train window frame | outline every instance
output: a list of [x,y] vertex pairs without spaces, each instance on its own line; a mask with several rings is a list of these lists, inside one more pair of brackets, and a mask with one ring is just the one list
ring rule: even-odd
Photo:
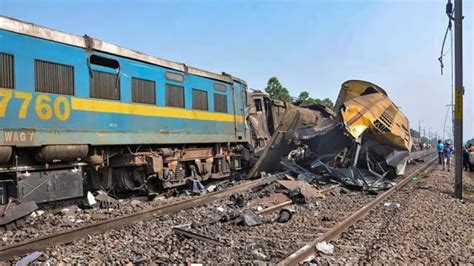
[[226,85],[225,85],[221,83],[216,83],[216,81],[213,85],[214,90],[222,92],[227,92],[227,88]]
[[[1,88],[10,89],[14,89],[16,88],[16,84],[15,65],[15,55],[10,53],[4,52],[0,52],[0,59],[2,59],[2,61],[0,61],[0,63],[5,64],[9,63],[8,62],[2,63],[4,57],[7,58],[8,56],[11,62],[11,65],[9,66],[10,70],[10,77],[11,85],[12,86],[5,86],[10,84],[7,84],[5,80],[2,81],[6,83],[2,83],[0,80],[0,86]],[[5,77],[6,77],[8,73],[5,73]],[[2,74],[3,73],[0,73],[0,77]]]
[[[37,92],[53,94],[62,95],[74,96],[76,91],[75,86],[75,67],[72,65],[61,63],[40,59],[34,59],[34,73],[35,91]],[[59,74],[63,74],[66,72],[70,72],[65,74],[72,75],[69,77],[62,76]],[[67,92],[64,88],[66,87],[72,90]],[[55,77],[58,80],[54,80]]]
[[[227,94],[218,93],[214,93],[213,97],[214,101],[214,112],[223,113],[228,113],[229,111],[228,105],[227,102]],[[224,103],[225,108],[225,112],[224,109],[220,109],[221,105],[215,103]],[[224,101],[221,99],[216,99],[220,97],[225,97],[225,101]]]
[[89,64],[102,67],[109,68],[117,70],[121,69],[120,68],[120,64],[118,60],[100,55],[96,54],[91,54],[88,59],[89,63]]
[[[207,90],[197,89],[192,88],[192,109],[204,111],[209,111],[209,107],[208,92]],[[198,106],[199,104],[199,102],[195,102],[195,91],[197,94],[202,93],[206,94],[204,95],[206,96],[202,98],[205,99],[205,108],[203,107]]]
[[[186,108],[185,91],[185,90],[184,86],[180,86],[166,83],[165,86],[165,106],[169,107],[180,108]],[[178,105],[173,104],[168,100],[174,98],[177,96],[169,95],[170,90],[168,89],[171,88],[179,88],[181,89],[182,97],[182,104]]]
[[[146,79],[131,76],[131,82],[132,102],[134,103],[147,104],[152,105],[156,105],[156,83],[154,80]],[[140,89],[140,87],[136,87],[133,85],[137,85],[141,82],[143,86],[144,84],[148,83],[150,86],[152,83],[153,89],[153,96],[148,97],[144,98],[146,100],[142,100],[136,94],[136,90]],[[144,92],[145,95],[148,92]],[[153,100],[151,101],[146,101],[148,100]],[[133,82],[136,81],[138,82]]]
[[[90,98],[108,100],[117,101],[121,101],[121,90],[119,74],[117,73],[114,74],[109,72],[98,70],[91,70],[92,75],[91,76],[89,80],[89,96]],[[93,96],[93,89],[94,79],[101,75],[102,74],[104,74],[114,76],[115,80],[116,88],[113,88],[117,90],[118,90],[117,95],[118,95],[118,99],[105,97]]]
[[254,100],[254,104],[256,112],[263,112],[263,100],[260,98],[255,98]]
[[165,75],[164,75],[166,80],[171,81],[177,82],[180,83],[184,83],[184,74],[174,72],[170,71],[165,71]]

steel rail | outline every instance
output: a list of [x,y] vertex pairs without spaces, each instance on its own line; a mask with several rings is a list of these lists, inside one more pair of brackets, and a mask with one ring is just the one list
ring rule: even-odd
[[276,174],[255,180],[223,190],[192,198],[144,210],[131,214],[91,224],[65,231],[36,238],[0,248],[0,260],[6,260],[17,256],[21,256],[30,252],[43,250],[52,246],[71,242],[75,240],[114,229],[133,224],[140,221],[177,212],[183,210],[203,205],[231,195],[237,193],[241,192],[266,184],[273,182],[283,177],[286,172]]
[[296,265],[307,260],[317,252],[315,247],[317,243],[336,239],[344,232],[357,222],[367,216],[370,210],[372,210],[387,198],[408,184],[412,178],[420,172],[425,170],[438,158],[434,157],[422,166],[412,172],[393,187],[382,194],[357,211],[353,213],[335,226],[327,231],[315,240],[308,243],[277,264],[280,265]]

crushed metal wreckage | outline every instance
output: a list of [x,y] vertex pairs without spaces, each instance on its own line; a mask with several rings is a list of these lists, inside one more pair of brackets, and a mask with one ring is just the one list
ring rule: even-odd
[[[356,80],[350,80],[343,83],[333,111],[318,105],[299,107],[287,103],[285,111],[279,110],[277,122],[269,121],[277,125],[271,138],[262,138],[269,140],[265,148],[260,151],[260,156],[251,172],[252,176],[261,171],[270,172],[285,169],[290,171],[300,179],[316,185],[331,182],[336,182],[348,188],[362,189],[373,192],[390,188],[394,184],[391,180],[396,176],[404,174],[412,141],[409,130],[409,121],[393,102],[389,98],[384,90],[378,86],[369,82]],[[276,165],[275,161],[280,161],[280,165]]]

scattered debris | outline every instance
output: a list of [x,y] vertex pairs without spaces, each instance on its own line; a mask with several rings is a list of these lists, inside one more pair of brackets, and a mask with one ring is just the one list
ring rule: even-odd
[[75,216],[76,212],[78,208],[76,205],[72,205],[67,207],[66,207],[60,210],[60,213],[65,216],[67,217],[71,217]]
[[35,218],[41,216],[46,212],[42,210],[37,210],[33,212],[32,212],[30,216],[30,217]]
[[423,163],[426,161],[422,158],[410,158],[409,160],[408,158],[407,164],[410,165],[414,165],[418,163]]
[[261,208],[265,208],[290,200],[290,198],[286,195],[283,193],[277,192],[279,193],[274,193],[267,197],[261,198],[254,200],[249,203],[250,206],[260,206]]
[[217,186],[215,185],[209,185],[206,189],[207,192],[212,192],[216,190]]
[[195,193],[199,194],[205,190],[205,188],[200,181],[193,178],[188,178],[187,181],[188,188],[191,189],[192,192]]
[[32,201],[26,202],[21,202],[11,197],[6,205],[0,205],[0,230],[3,228],[9,230],[16,228],[21,227],[28,215],[29,215],[34,211],[38,209],[36,203]]
[[334,250],[334,245],[331,244],[326,242],[327,241],[323,241],[316,244],[316,249],[321,252],[328,255],[333,254]]
[[188,231],[182,228],[178,227],[173,227],[173,231],[174,233],[185,237],[190,238],[196,239],[210,244],[217,245],[221,245],[220,241],[216,239],[210,237],[194,232]]
[[313,187],[306,182],[304,181],[278,180],[277,183],[290,190],[299,189],[300,193],[307,199],[319,197],[323,197],[322,196],[318,191],[318,190]]
[[300,188],[294,188],[296,189],[289,190],[288,193],[289,198],[296,204],[306,204],[308,203],[307,199],[301,192]]
[[26,266],[40,257],[43,253],[41,252],[36,251],[31,253],[30,253],[24,257],[15,264],[15,266]]
[[115,201],[117,200],[108,195],[108,193],[104,191],[100,190],[96,192],[98,194],[95,197],[96,200],[100,202],[103,201],[101,202],[110,201]]
[[260,215],[260,214],[264,215],[269,213],[275,210],[277,210],[281,208],[292,204],[294,202],[290,200],[288,200],[288,201],[277,204],[272,206],[265,209],[260,210],[255,213]]
[[255,251],[252,251],[253,253],[263,259],[265,259],[268,257],[259,251],[257,250],[253,250]]
[[235,223],[238,225],[242,226],[246,226],[250,227],[262,224],[263,222],[261,218],[255,213],[251,210],[244,210],[243,212],[239,214],[235,220]]
[[87,202],[89,206],[93,207],[97,205],[97,202],[93,194],[89,191],[88,190],[87,197]]
[[285,208],[280,211],[279,215],[276,220],[276,222],[281,223],[285,223],[292,219],[293,213],[295,212],[294,210]]
[[232,195],[230,196],[230,200],[232,203],[234,205],[240,208],[246,207],[247,203],[243,195],[239,194],[240,195]]
[[384,207],[389,207],[398,208],[402,205],[400,203],[390,202],[386,202],[385,204],[384,202]]

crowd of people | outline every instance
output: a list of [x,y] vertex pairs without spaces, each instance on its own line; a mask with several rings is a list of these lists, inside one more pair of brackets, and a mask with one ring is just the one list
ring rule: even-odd
[[[452,159],[451,159],[454,153],[454,149],[451,140],[446,140],[443,144],[443,140],[438,140],[437,148],[439,165],[442,165],[443,170],[451,171],[451,163]],[[464,169],[465,171],[472,170],[473,170],[471,165],[470,162],[470,153],[474,153],[474,146],[470,143],[464,147],[463,150],[463,163]]]

